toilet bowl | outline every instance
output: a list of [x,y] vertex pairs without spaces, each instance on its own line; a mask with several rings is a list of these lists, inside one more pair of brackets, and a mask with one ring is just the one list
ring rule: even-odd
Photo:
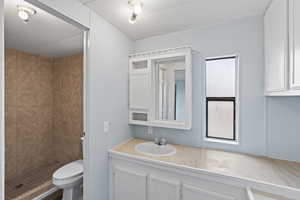
[[82,193],[83,173],[83,161],[81,160],[77,160],[65,165],[54,172],[52,179],[54,185],[63,190],[63,199],[61,200],[79,200],[81,197]]

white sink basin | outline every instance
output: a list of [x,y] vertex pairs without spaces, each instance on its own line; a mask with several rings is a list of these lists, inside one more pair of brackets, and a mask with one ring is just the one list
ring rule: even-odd
[[155,157],[170,156],[176,154],[176,149],[174,146],[170,145],[158,145],[153,142],[148,142],[144,143],[138,144],[135,146],[135,151],[142,154],[149,156]]

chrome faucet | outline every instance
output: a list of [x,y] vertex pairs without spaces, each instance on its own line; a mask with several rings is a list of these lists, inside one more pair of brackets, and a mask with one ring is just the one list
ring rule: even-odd
[[161,146],[162,145],[166,145],[167,143],[166,139],[164,138],[159,139],[159,138],[156,137],[154,140],[154,143]]

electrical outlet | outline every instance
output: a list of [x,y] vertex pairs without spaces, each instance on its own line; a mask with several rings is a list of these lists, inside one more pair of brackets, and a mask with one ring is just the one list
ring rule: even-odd
[[104,133],[108,133],[110,129],[110,122],[108,121],[104,121],[103,128]]

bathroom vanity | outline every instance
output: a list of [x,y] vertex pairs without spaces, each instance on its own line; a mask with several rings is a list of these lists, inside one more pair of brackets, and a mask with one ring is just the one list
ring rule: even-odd
[[115,147],[109,151],[110,175],[110,200],[296,200],[300,199],[300,163],[279,160],[236,153],[232,153],[202,148],[196,148],[179,145],[170,145],[176,148],[176,153],[165,156],[150,156],[137,151],[137,146],[148,141],[137,139],[131,139],[118,146]]

